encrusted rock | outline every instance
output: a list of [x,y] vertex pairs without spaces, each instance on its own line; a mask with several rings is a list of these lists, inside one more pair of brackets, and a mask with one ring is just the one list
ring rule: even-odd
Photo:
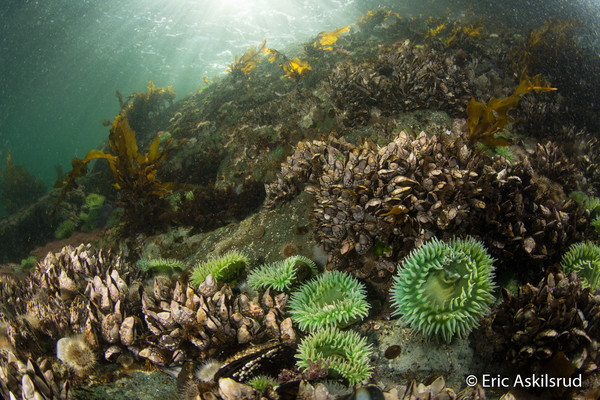
[[[154,292],[144,292],[142,299],[142,306],[145,322],[152,335],[146,338],[147,346],[140,352],[140,356],[160,365],[175,365],[190,357],[202,359],[208,358],[229,346],[264,342],[269,340],[294,341],[295,335],[290,319],[282,319],[281,304],[285,304],[285,299],[278,296],[276,301],[267,292],[263,295],[261,304],[253,301],[244,293],[235,296],[228,285],[223,285],[218,291],[210,275],[205,281],[205,286],[197,292],[186,282],[154,279]],[[174,356],[177,349],[183,353],[184,358],[176,360]]]
[[[303,188],[314,195],[313,215],[317,228],[317,237],[331,256],[329,263],[338,268],[352,267],[357,275],[384,282],[393,271],[382,268],[360,271],[369,265],[363,259],[377,246],[375,253],[381,257],[402,256],[424,241],[434,237],[445,239],[458,235],[475,235],[485,242],[497,258],[520,261],[520,265],[541,265],[542,261],[555,257],[563,244],[581,239],[589,220],[584,211],[566,197],[560,182],[553,182],[539,172],[550,174],[567,168],[566,162],[551,142],[539,146],[521,160],[511,162],[502,157],[494,157],[469,149],[462,132],[451,132],[447,135],[429,136],[424,133],[414,136],[402,131],[393,141],[380,148],[368,139],[357,147],[341,139],[330,138],[328,142],[317,141],[300,143],[296,151],[283,166],[277,181],[267,186],[267,205],[271,206]],[[567,173],[571,185],[576,185],[582,176]],[[557,165],[551,164],[558,158],[563,161]]]
[[576,373],[587,374],[597,371],[600,358],[598,337],[600,337],[600,297],[590,292],[589,288],[583,289],[575,271],[567,276],[561,272],[549,273],[536,287],[529,284],[520,287],[518,295],[513,295],[504,288],[503,293],[504,300],[498,309],[483,325],[479,333],[486,333],[480,340],[479,347],[486,347],[484,343],[492,341],[498,344],[494,352],[500,357],[505,358],[516,370],[528,373],[541,373],[552,366],[569,365],[570,372],[564,369],[560,372],[570,375]]

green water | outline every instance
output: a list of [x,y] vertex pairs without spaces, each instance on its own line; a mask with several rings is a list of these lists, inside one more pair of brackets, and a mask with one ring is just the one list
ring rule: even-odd
[[315,36],[318,32],[331,30],[354,22],[368,10],[384,5],[404,15],[441,15],[449,9],[455,14],[476,13],[494,14],[512,24],[531,23],[535,25],[552,15],[568,17],[575,13],[594,19],[598,8],[593,2],[539,2],[543,8],[529,2],[409,1],[264,1],[197,1],[186,0],[118,1],[90,0],[16,1],[4,1],[0,9],[0,161],[0,166],[10,152],[15,163],[22,164],[49,188],[57,178],[56,165],[69,172],[71,158],[84,156],[89,149],[97,147],[108,135],[108,128],[102,125],[103,120],[112,120],[119,110],[115,89],[126,96],[135,91],[144,91],[149,79],[158,87],[173,85],[179,99],[203,86],[203,78],[222,74],[234,57],[267,37],[269,47],[283,48]]

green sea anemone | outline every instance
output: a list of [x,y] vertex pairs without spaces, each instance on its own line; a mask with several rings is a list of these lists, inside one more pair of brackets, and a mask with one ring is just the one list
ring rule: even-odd
[[105,196],[94,193],[90,193],[86,198],[85,203],[82,207],[79,217],[82,223],[81,226],[81,232],[88,232],[92,230],[98,226],[98,222],[100,217],[101,211],[105,201]]
[[347,273],[338,271],[328,271],[303,285],[291,295],[289,304],[292,320],[303,330],[314,331],[319,328],[329,326],[341,328],[348,326],[366,317],[370,306],[366,300],[366,290],[363,284]]
[[249,380],[247,384],[253,387],[257,391],[262,394],[270,385],[272,388],[276,388],[279,385],[276,379],[270,376],[264,375],[258,375]]
[[303,279],[309,275],[315,275],[318,271],[313,261],[303,256],[296,255],[275,263],[270,264],[266,264],[250,272],[248,276],[248,283],[253,289],[258,291],[270,288],[279,291],[283,291],[288,289],[295,283]]
[[465,240],[455,239],[445,244],[435,238],[412,251],[405,259],[394,280],[390,295],[395,310],[392,315],[399,315],[415,329],[429,336],[437,336],[449,343],[454,336],[465,337],[478,323],[479,319],[489,313],[489,305],[494,299],[492,292],[495,287],[493,282],[494,272],[493,261],[482,244],[471,237]]
[[155,259],[143,259],[138,261],[136,265],[145,272],[151,270],[157,273],[166,273],[170,274],[176,271],[183,271],[185,268],[184,264],[180,261],[175,259],[167,258],[169,259],[161,258]]
[[37,263],[37,259],[34,257],[36,256],[30,256],[26,258],[21,260],[21,269],[24,270],[29,270],[33,269],[36,265]]
[[237,278],[245,267],[248,261],[246,255],[236,250],[232,250],[221,256],[210,258],[209,260],[198,263],[193,269],[190,280],[193,286],[199,286],[210,273],[217,282],[231,282]]
[[598,237],[600,237],[600,215],[599,215],[595,217],[590,223],[595,230]]
[[299,346],[296,356],[298,366],[302,368],[309,368],[309,360],[314,363],[323,360],[323,365],[328,365],[329,373],[334,377],[342,377],[348,380],[349,384],[353,385],[366,379],[371,375],[373,367],[370,365],[369,360],[372,354],[372,346],[367,344],[365,338],[353,331],[341,331],[334,327],[326,327],[309,335],[303,339]]
[[73,221],[69,219],[63,221],[57,228],[54,233],[54,237],[59,240],[64,239],[70,237],[77,227],[77,224]]
[[569,197],[577,202],[581,206],[588,210],[589,210],[591,216],[599,215],[600,211],[600,199],[596,197],[590,196],[583,192],[579,191],[574,191],[569,194]]
[[573,270],[577,271],[577,274],[581,281],[583,287],[590,287],[593,289],[600,287],[600,247],[594,243],[588,242],[582,242],[571,245],[568,251],[564,254],[561,262],[561,266],[565,274],[569,274]]

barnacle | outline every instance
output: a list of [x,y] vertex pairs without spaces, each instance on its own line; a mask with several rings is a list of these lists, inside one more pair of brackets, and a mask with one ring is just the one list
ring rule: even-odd
[[600,247],[594,243],[588,242],[582,242],[571,245],[568,251],[564,254],[561,262],[561,266],[565,273],[568,274],[573,271],[576,271],[583,287],[589,287],[595,289],[600,287]]
[[160,257],[153,259],[143,259],[138,261],[136,265],[145,272],[151,270],[158,273],[172,273],[176,270],[183,271],[185,268],[184,264],[180,261],[175,259],[169,258],[165,259],[165,258]]
[[290,296],[290,312],[293,320],[302,330],[314,331],[320,327],[331,326],[342,328],[351,325],[368,315],[369,305],[366,299],[366,291],[364,285],[347,273],[336,271],[328,271],[302,286]]
[[494,298],[491,292],[495,286],[492,280],[494,275],[493,261],[482,244],[471,238],[465,240],[455,239],[446,244],[434,238],[413,251],[402,263],[391,290],[391,299],[395,310],[392,315],[399,315],[415,329],[429,336],[437,336],[449,343],[455,335],[465,337],[478,323],[479,319],[489,313],[489,306]]
[[308,258],[301,256],[292,256],[276,263],[264,265],[252,271],[248,276],[248,283],[254,290],[263,290],[270,288],[279,291],[283,291],[289,289],[293,284],[309,274],[313,275],[317,273],[316,265]]
[[229,282],[234,280],[238,277],[240,273],[245,267],[248,261],[246,256],[241,252],[236,250],[232,250],[221,256],[211,258],[211,259],[198,263],[193,269],[190,279],[193,286],[198,287],[210,273],[217,282]]
[[368,378],[372,372],[372,367],[369,362],[372,351],[372,346],[367,344],[365,338],[353,331],[341,331],[334,327],[326,327],[315,332],[304,338],[300,344],[296,356],[297,360],[297,365],[302,368],[309,368],[309,361],[314,362],[322,360],[324,365],[327,365],[331,375],[336,376],[340,376],[348,380],[348,383],[352,385],[360,382]]
[[512,294],[506,290],[502,291],[503,301],[490,319],[485,320],[484,325],[491,321],[491,329],[484,330],[486,343],[498,346],[493,351],[509,362],[514,369],[520,373],[545,373],[557,376],[587,375],[596,372],[600,356],[597,350],[600,331],[600,315],[598,311],[600,304],[600,299],[591,291],[582,287],[582,282],[574,271],[567,275],[561,272],[551,272],[536,285],[527,284],[520,287],[517,294]]

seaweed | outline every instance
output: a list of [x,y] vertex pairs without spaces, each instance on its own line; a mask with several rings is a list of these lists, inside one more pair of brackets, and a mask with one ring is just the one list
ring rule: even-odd
[[27,170],[25,166],[14,163],[10,152],[6,159],[4,169],[0,171],[0,203],[10,215],[23,207],[33,203],[40,197],[46,193],[46,188],[44,184],[32,176]]
[[481,35],[483,27],[483,21],[477,21],[469,25],[463,26],[462,27],[459,23],[455,22],[452,30],[451,35],[445,42],[449,47],[454,42],[461,42],[466,38],[476,38],[481,39]]
[[297,83],[307,75],[312,69],[308,62],[300,60],[298,57],[295,57],[287,62],[281,64],[282,68],[286,72],[285,77],[292,79]]
[[129,124],[138,134],[149,131],[159,122],[162,111],[173,104],[176,94],[171,85],[166,88],[157,88],[151,80],[148,82],[147,91],[142,93],[135,92],[124,100],[122,95],[117,90],[115,93],[118,99],[121,108],[120,115],[127,118]]
[[228,69],[225,71],[235,76],[249,75],[258,65],[260,58],[261,53],[265,52],[266,38],[264,38],[258,50],[253,46],[245,53],[239,58],[235,54],[235,59],[233,63],[229,64]]
[[264,49],[264,53],[269,56],[268,60],[271,64],[278,60],[283,60],[278,65],[287,73],[283,76],[292,79],[297,83],[302,79],[308,75],[312,68],[306,60],[301,60],[297,57],[289,59],[282,53],[277,50],[270,48]]
[[173,139],[167,139],[161,152],[159,148],[161,138],[157,136],[151,143],[148,152],[144,154],[140,153],[136,140],[135,133],[129,125],[126,116],[119,115],[115,119],[109,135],[109,143],[111,152],[104,152],[100,150],[90,150],[83,159],[73,158],[72,163],[74,169],[63,179],[56,182],[55,187],[64,187],[61,196],[55,205],[55,208],[70,190],[77,186],[76,179],[87,174],[87,167],[90,161],[97,159],[104,159],[108,161],[114,180],[113,187],[119,192],[117,204],[121,209],[121,219],[122,223],[119,232],[123,237],[135,233],[152,231],[158,226],[159,216],[168,210],[169,206],[165,196],[172,193],[174,182],[161,182],[157,177],[157,173],[169,153],[182,145],[185,141],[176,146],[171,145]]
[[567,49],[575,49],[577,48],[574,36],[575,23],[571,21],[563,21],[555,18],[551,18],[546,20],[540,28],[531,30],[528,38],[526,42],[515,49],[509,57],[513,71],[518,72],[524,69],[532,71],[537,71],[541,69],[549,62],[548,57],[556,58]]
[[372,33],[376,27],[382,24],[387,21],[390,16],[395,16],[397,20],[401,20],[402,17],[397,13],[387,9],[384,5],[375,10],[368,10],[365,15],[362,16],[357,20],[356,25],[360,30],[362,32],[368,33]]
[[313,47],[323,50],[333,50],[333,45],[338,39],[341,34],[350,30],[350,25],[337,29],[331,32],[322,32],[318,35],[317,40],[313,43]]
[[486,104],[479,102],[472,97],[467,106],[467,124],[469,132],[469,141],[471,145],[480,143],[491,148],[499,146],[507,146],[510,142],[510,140],[495,135],[503,131],[505,127],[511,120],[508,115],[509,111],[515,109],[522,95],[533,91],[538,92],[552,91],[557,89],[550,86],[539,74],[530,79],[524,71],[518,86],[512,95],[506,98],[500,99],[492,97]]

